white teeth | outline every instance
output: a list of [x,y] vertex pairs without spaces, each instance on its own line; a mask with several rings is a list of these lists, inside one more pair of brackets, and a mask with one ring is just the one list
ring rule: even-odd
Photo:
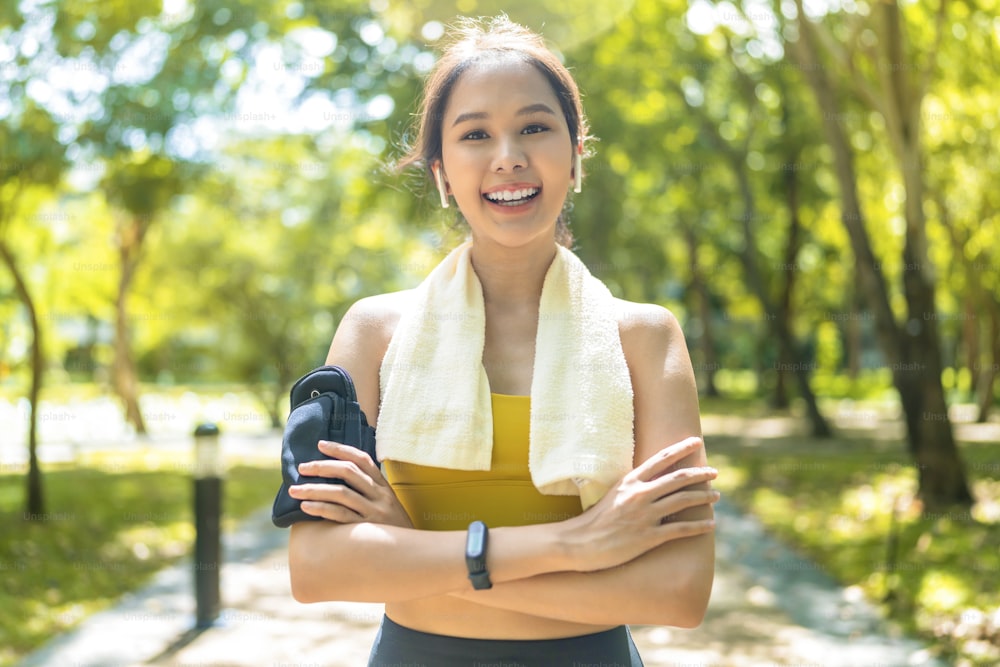
[[490,193],[486,194],[485,196],[492,201],[500,202],[501,201],[512,201],[524,199],[533,196],[539,191],[538,188],[526,188],[515,191],[506,191]]

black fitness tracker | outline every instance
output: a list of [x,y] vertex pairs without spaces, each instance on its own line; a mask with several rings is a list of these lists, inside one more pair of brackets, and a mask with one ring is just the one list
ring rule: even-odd
[[488,531],[486,525],[481,521],[474,521],[469,525],[465,553],[468,575],[474,589],[481,590],[492,588],[486,561],[488,538]]

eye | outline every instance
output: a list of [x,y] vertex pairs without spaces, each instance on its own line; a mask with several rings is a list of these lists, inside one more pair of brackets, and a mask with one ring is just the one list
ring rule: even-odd
[[548,131],[550,129],[546,126],[541,124],[531,124],[524,128],[522,132],[524,134],[534,134]]
[[488,135],[482,130],[474,130],[462,136],[462,140],[481,140],[487,138]]

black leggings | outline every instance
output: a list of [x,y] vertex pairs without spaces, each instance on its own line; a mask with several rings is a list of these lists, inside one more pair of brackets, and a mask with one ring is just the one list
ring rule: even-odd
[[545,640],[498,640],[461,638],[420,632],[397,624],[384,616],[370,655],[368,667],[642,667],[643,664],[626,625],[602,632],[575,637]]

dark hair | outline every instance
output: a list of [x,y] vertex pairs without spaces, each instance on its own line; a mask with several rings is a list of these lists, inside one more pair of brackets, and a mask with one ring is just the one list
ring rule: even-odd
[[[452,91],[461,74],[477,63],[494,58],[513,58],[534,66],[549,82],[558,100],[570,133],[572,151],[581,141],[585,148],[590,140],[587,121],[583,111],[578,87],[567,69],[558,58],[545,44],[541,36],[524,27],[509,20],[505,14],[489,19],[462,19],[452,29],[454,38],[447,46],[426,80],[418,119],[416,140],[405,155],[397,162],[397,169],[401,170],[413,166],[423,166],[432,178],[431,165],[442,157],[442,120]],[[572,235],[565,223],[565,215],[560,215],[557,227],[557,241],[570,248],[573,243]]]

